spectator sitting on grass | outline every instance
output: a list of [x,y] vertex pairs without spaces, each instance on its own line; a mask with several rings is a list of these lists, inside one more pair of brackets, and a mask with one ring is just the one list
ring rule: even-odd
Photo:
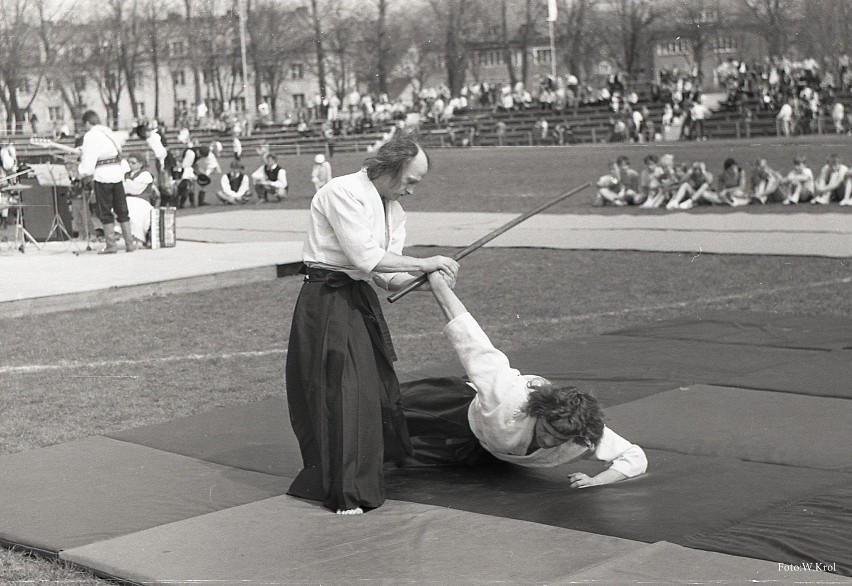
[[611,174],[605,175],[600,178],[597,184],[599,188],[594,205],[599,206],[609,205],[622,206],[639,203],[639,173],[630,167],[629,160],[627,156],[619,156],[611,168]]
[[749,204],[749,199],[745,192],[746,182],[746,175],[733,158],[727,158],[724,163],[724,169],[718,180],[718,190],[705,189],[695,194],[681,205],[681,209],[688,209],[698,204],[705,203],[713,205],[727,205],[735,207]]
[[806,158],[802,155],[794,157],[794,167],[782,181],[782,189],[786,194],[785,199],[782,201],[783,205],[789,205],[801,202],[809,201],[813,196],[815,192],[815,181],[813,172],[810,168],[806,166]]
[[[828,204],[832,199],[841,200],[841,202],[847,202],[849,198],[851,185],[848,176],[848,167],[840,163],[838,154],[831,154],[828,158],[826,163],[823,167],[815,183],[815,194],[811,201],[812,205],[813,203],[824,205]],[[842,203],[845,205],[849,205],[849,203]]]
[[706,170],[705,164],[700,161],[694,161],[682,184],[666,206],[667,209],[690,209],[694,204],[691,198],[696,197],[700,199],[705,191],[709,190],[713,179],[712,174]]
[[648,154],[644,159],[645,168],[642,171],[640,177],[640,199],[642,200],[640,207],[645,208],[660,207],[661,200],[660,199],[663,188],[661,180],[665,173],[664,169],[659,165],[657,157],[652,154]]
[[785,198],[781,190],[781,184],[783,180],[781,174],[771,168],[765,159],[760,159],[755,162],[755,167],[751,175],[751,187],[754,200],[762,204],[765,204],[771,201],[780,201]]

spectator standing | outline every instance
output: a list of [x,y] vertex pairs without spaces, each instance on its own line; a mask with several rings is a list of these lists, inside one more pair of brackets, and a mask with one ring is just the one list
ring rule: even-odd
[[328,162],[323,154],[317,154],[315,157],[312,169],[311,179],[315,189],[315,192],[320,190],[324,186],[332,179],[332,170],[329,162]]
[[710,112],[708,108],[704,105],[701,97],[699,96],[692,105],[690,109],[690,114],[693,127],[693,131],[692,138],[695,140],[706,140],[706,137],[704,133],[704,125],[705,119],[709,116]]
[[792,134],[794,110],[790,99],[783,104],[776,117],[781,128],[781,131],[785,137],[789,137]]

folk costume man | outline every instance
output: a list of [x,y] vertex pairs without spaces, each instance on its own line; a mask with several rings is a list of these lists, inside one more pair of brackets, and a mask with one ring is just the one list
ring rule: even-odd
[[264,158],[264,165],[258,168],[252,175],[256,192],[259,198],[258,203],[261,201],[269,202],[271,197],[280,202],[287,197],[288,188],[288,184],[285,170],[279,166],[275,155],[271,154],[266,154]]
[[117,252],[116,238],[114,228],[115,220],[119,222],[125,241],[125,248],[128,253],[135,250],[123,181],[127,169],[121,163],[122,159],[121,154],[122,137],[100,123],[99,115],[91,110],[84,113],[82,120],[85,131],[81,148],[81,156],[78,170],[82,181],[93,181],[97,207],[97,214],[102,223],[106,245],[99,254],[112,254]]
[[244,167],[240,161],[236,159],[232,161],[228,174],[222,176],[220,182],[220,189],[217,193],[218,198],[225,203],[233,205],[240,203],[246,203],[249,192],[249,178],[244,172]]
[[301,449],[303,467],[287,494],[323,502],[324,506],[341,514],[359,514],[366,508],[377,508],[385,501],[383,461],[396,461],[410,453],[410,444],[400,403],[399,385],[393,365],[396,355],[371,281],[388,290],[398,290],[414,277],[406,271],[440,272],[454,284],[459,265],[452,259],[441,256],[418,258],[402,255],[405,236],[405,214],[398,199],[410,195],[429,170],[429,159],[412,137],[398,134],[366,161],[362,171],[333,179],[312,198],[309,230],[303,253],[306,277],[295,308],[286,363],[286,384],[291,423]]

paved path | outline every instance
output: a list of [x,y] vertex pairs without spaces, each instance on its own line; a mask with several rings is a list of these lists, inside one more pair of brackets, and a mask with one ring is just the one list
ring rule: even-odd
[[[30,245],[24,255],[9,246],[0,249],[0,318],[52,311],[182,291],[199,290],[275,278],[284,270],[293,268],[301,259],[301,247],[308,216],[308,210],[241,210],[195,215],[178,218],[178,246],[169,249],[141,250],[132,254],[98,255],[66,242],[50,242],[41,251]],[[739,212],[715,214],[674,213],[646,215],[543,214],[532,218],[492,241],[488,246],[575,249],[630,250],[699,253],[756,254],[852,257],[852,226],[848,215],[837,213],[809,214],[805,213],[761,214]],[[412,212],[408,214],[408,244],[464,247],[517,216],[513,214]]]

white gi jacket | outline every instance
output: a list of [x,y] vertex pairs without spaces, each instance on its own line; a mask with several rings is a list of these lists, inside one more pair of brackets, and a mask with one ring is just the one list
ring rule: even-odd
[[599,445],[593,451],[569,441],[552,448],[541,448],[526,456],[526,452],[533,438],[536,419],[521,411],[531,390],[527,386],[527,378],[515,369],[511,368],[507,357],[494,347],[477,322],[468,312],[450,320],[444,331],[454,347],[477,393],[469,408],[468,417],[471,428],[483,447],[499,459],[522,466],[534,468],[554,467],[582,458],[589,458],[611,463],[609,467],[631,478],[646,471],[647,463],[643,450],[606,427]]
[[397,273],[372,273],[373,269],[382,259],[387,251],[401,255],[406,235],[404,210],[397,201],[384,201],[363,169],[359,172],[334,178],[316,193],[311,202],[311,218],[307,237],[303,249],[303,259],[306,265],[341,270],[354,279],[366,281],[373,279],[382,287],[387,288],[389,282]]

